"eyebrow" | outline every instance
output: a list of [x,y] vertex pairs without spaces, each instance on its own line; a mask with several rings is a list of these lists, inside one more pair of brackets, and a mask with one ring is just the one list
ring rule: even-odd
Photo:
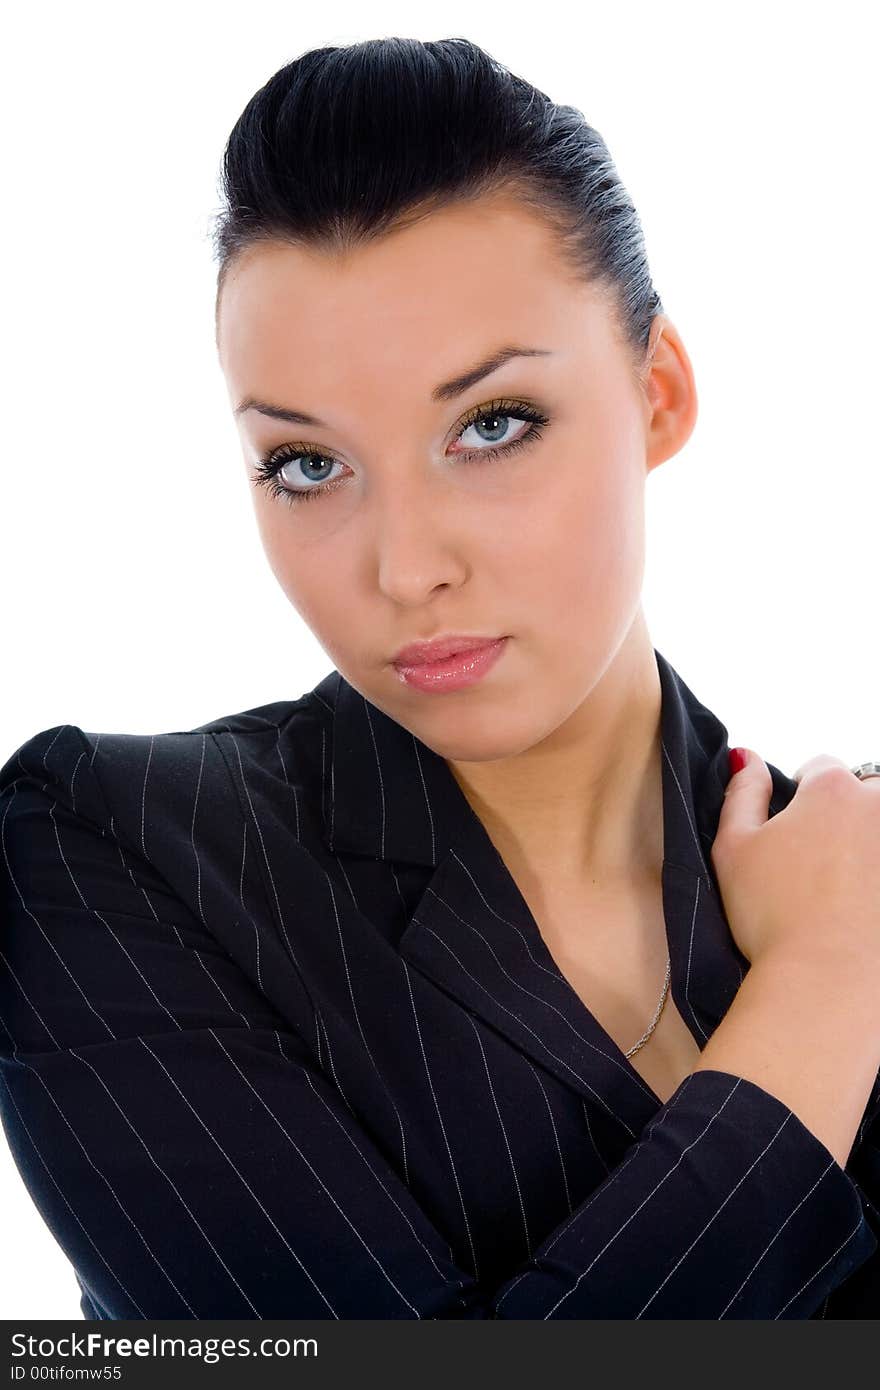
[[[504,345],[494,350],[475,365],[449,380],[436,386],[430,395],[433,402],[449,401],[457,397],[515,357],[553,355],[552,350],[514,345]],[[268,417],[286,422],[320,428],[331,428],[316,417],[296,409],[275,405],[247,395],[235,408],[234,415],[238,416],[249,410],[254,410]]]

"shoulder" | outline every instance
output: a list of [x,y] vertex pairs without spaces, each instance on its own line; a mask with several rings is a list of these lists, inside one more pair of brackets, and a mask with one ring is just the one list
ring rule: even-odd
[[9,918],[23,903],[63,904],[74,890],[77,903],[109,906],[134,918],[148,914],[172,922],[212,923],[217,931],[266,891],[267,858],[293,872],[307,872],[312,855],[321,851],[327,743],[333,704],[312,690],[296,699],[276,701],[211,719],[193,728],[145,733],[90,731],[69,723],[38,730],[11,752],[0,769],[0,920]]
[[295,768],[311,766],[332,719],[332,698],[328,698],[328,676],[319,686],[294,699],[280,700],[219,716],[191,728],[140,733],[85,730],[74,724],[61,724],[38,730],[12,751],[0,768],[0,819],[7,825],[25,809],[61,803],[68,810],[105,827],[114,818],[134,832],[139,822],[159,805],[163,818],[192,815],[194,803],[201,798],[206,811],[210,797],[216,810],[225,796],[233,795],[236,778],[261,767],[278,766],[286,780]]

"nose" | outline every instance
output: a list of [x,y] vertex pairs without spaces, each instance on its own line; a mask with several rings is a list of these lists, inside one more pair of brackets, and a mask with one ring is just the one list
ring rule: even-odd
[[[468,567],[454,522],[439,496],[440,489],[417,479],[375,498],[374,548],[378,587],[383,594],[397,604],[412,607],[423,605],[437,588],[459,586],[467,576]],[[449,502],[458,507],[462,505],[460,496],[456,502],[450,497]]]

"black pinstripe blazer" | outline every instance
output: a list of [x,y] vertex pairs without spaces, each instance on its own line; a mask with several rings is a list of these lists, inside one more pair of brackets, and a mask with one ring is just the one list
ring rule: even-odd
[[[149,735],[90,733],[66,724],[35,733],[0,768],[2,931],[0,935],[0,1105],[7,1138],[26,1189],[75,1269],[86,1318],[624,1318],[784,1319],[874,1317],[880,1312],[880,1076],[845,1170],[784,1103],[749,1080],[719,1071],[692,1072],[664,1105],[563,978],[507,868],[442,758],[361,696],[334,670],[307,694],[214,720],[193,730]],[[748,966],[729,933],[709,855],[727,778],[727,730],[656,652],[662,685],[664,892],[674,1002],[701,1047],[726,1012]],[[774,815],[797,787],[771,765]]]

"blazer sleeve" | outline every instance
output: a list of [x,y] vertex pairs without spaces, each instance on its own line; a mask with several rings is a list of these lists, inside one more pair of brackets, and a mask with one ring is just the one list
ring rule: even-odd
[[455,1262],[450,1246],[364,1129],[298,1035],[150,865],[120,847],[86,734],[64,724],[34,735],[0,768],[0,1113],[17,1168],[34,1203],[77,1272],[86,1316],[157,1319],[206,1318],[530,1319],[683,1316],[694,1318],[807,1318],[877,1247],[853,1183],[822,1144],[781,1101],[748,1080],[715,1070],[692,1073],[658,1112],[607,1178],[499,1287],[482,1287]]
[[840,1290],[827,1300],[820,1315],[850,1318],[877,1318],[880,1313],[880,1077],[878,1087],[862,1121],[847,1167],[859,1190],[867,1223],[874,1235],[877,1247],[873,1255],[861,1264]]

